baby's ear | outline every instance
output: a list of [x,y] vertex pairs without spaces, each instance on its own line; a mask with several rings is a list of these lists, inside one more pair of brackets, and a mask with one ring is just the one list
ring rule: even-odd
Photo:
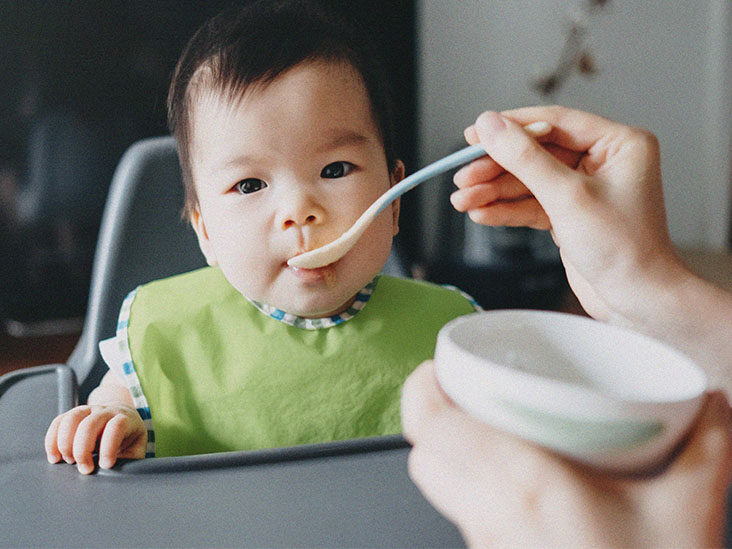
[[[405,166],[401,160],[397,160],[395,166],[390,175],[390,187],[392,187],[405,178]],[[399,231],[399,226],[400,198],[397,198],[392,204],[393,228],[393,236],[397,235]]]
[[200,248],[207,261],[208,265],[213,266],[217,265],[218,263],[209,238],[207,232],[204,221],[198,209],[195,207],[192,211],[190,221],[193,228],[196,234]]

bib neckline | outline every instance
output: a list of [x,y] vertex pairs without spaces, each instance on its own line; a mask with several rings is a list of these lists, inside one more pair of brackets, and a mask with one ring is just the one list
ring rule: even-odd
[[345,311],[339,314],[325,317],[315,318],[306,318],[286,312],[273,306],[247,298],[248,301],[258,310],[267,316],[288,325],[298,328],[309,330],[315,330],[333,327],[343,323],[349,320],[355,316],[363,309],[370,298],[377,284],[379,276],[377,276],[357,293],[354,303]]

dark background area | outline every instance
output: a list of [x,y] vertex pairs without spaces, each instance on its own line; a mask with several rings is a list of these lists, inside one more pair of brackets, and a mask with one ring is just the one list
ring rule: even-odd
[[[207,19],[228,6],[245,4],[248,0],[44,0],[6,0],[0,3],[0,298],[0,372],[18,367],[66,360],[79,337],[86,309],[97,236],[111,175],[125,149],[138,140],[167,133],[165,106],[168,86],[177,58],[194,31]],[[545,246],[528,228],[494,228],[484,233],[490,253],[479,263],[467,263],[462,253],[465,217],[450,207],[451,175],[446,173],[436,184],[402,196],[400,227],[395,243],[403,271],[435,282],[455,285],[473,295],[484,308],[557,308],[566,292],[564,274],[557,258],[542,259]],[[397,151],[411,174],[417,169],[416,100],[417,96],[415,0],[321,0],[329,9],[338,10],[365,27],[386,68],[394,100]],[[444,207],[438,215],[421,215],[419,191],[437,193]],[[429,257],[423,243],[427,233],[439,240],[438,252]]]
[[[0,316],[3,328],[30,333],[76,331],[85,310],[95,244],[106,193],[115,166],[124,150],[138,139],[167,133],[165,106],[167,89],[176,60],[188,39],[202,22],[229,5],[246,2],[175,0],[104,0],[6,0],[0,4],[0,211]],[[389,75],[396,105],[397,149],[411,172],[415,167],[415,27],[414,0],[325,0],[326,4],[363,24],[380,51]],[[408,196],[403,202],[403,222],[398,244],[408,262],[412,261],[413,222],[416,206]]]

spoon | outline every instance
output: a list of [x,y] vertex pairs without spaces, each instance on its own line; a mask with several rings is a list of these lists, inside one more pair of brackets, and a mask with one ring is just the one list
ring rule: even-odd
[[[338,238],[323,246],[298,255],[291,258],[287,261],[288,265],[298,268],[313,269],[325,266],[338,260],[350,250],[373,220],[389,205],[397,198],[430,178],[487,155],[485,150],[479,143],[462,149],[439,160],[419,170],[385,192],[361,215],[351,227]],[[524,126],[525,130],[535,137],[539,137],[548,134],[552,128],[548,122],[539,121]]]

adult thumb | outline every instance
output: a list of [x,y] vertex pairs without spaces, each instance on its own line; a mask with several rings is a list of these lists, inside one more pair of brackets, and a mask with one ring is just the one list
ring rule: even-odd
[[525,130],[516,122],[496,112],[490,111],[481,114],[476,121],[475,128],[481,144],[489,155],[501,166],[520,180],[536,197],[545,209],[555,203],[562,203],[562,190],[579,182],[578,174],[549,153]]

